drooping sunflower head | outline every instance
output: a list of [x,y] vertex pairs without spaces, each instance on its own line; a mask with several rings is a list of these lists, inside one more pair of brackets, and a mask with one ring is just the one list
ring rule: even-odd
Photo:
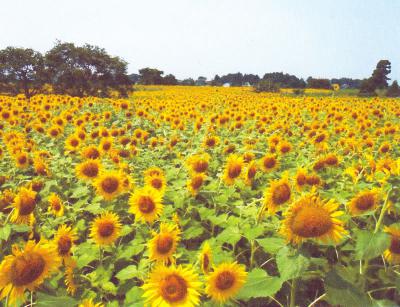
[[56,216],[62,216],[64,213],[64,205],[62,201],[59,196],[55,193],[51,193],[49,197],[48,198],[49,206],[48,211],[53,213]]
[[198,277],[190,266],[185,268],[178,266],[172,265],[168,267],[162,265],[158,265],[152,271],[142,287],[144,291],[143,297],[146,299],[146,304],[153,306],[180,306],[191,307],[198,306],[200,302],[200,290],[201,284],[198,280]]
[[5,297],[9,297],[9,303],[12,304],[18,300],[23,299],[25,290],[32,291],[41,285],[45,279],[58,270],[61,260],[57,253],[57,252],[53,245],[43,241],[36,243],[33,241],[28,241],[23,249],[13,246],[13,254],[6,256],[0,264],[0,300]]
[[265,192],[264,197],[264,205],[266,209],[267,207],[269,214],[273,214],[277,211],[283,209],[283,205],[289,203],[292,197],[293,191],[292,193],[292,188],[289,182],[287,172],[281,179],[277,180],[271,181],[269,186]]
[[169,264],[173,262],[173,255],[176,251],[177,245],[180,240],[180,234],[181,232],[179,228],[176,224],[171,224],[161,223],[159,233],[154,233],[153,238],[149,241],[148,245],[150,253],[150,259],[159,262],[166,264]]
[[358,215],[375,210],[378,206],[380,197],[379,198],[380,192],[376,189],[371,189],[373,190],[368,190],[360,192],[354,197],[351,200],[348,206],[348,209],[351,215],[355,216]]
[[130,212],[135,215],[135,220],[139,221],[152,223],[160,216],[163,209],[162,200],[162,196],[160,192],[148,186],[142,188],[136,189],[129,199],[130,208]]
[[385,227],[384,231],[390,235],[390,244],[389,248],[385,250],[383,255],[388,262],[392,264],[399,264],[400,262],[400,226],[398,225],[392,225],[389,227]]
[[266,172],[270,172],[278,168],[278,161],[275,155],[269,154],[268,154],[261,158],[261,164],[260,162],[263,171]]
[[113,243],[117,240],[120,235],[121,228],[121,224],[117,215],[111,212],[105,212],[98,217],[94,220],[91,226],[90,233],[90,237],[99,245],[109,245]]
[[98,194],[102,196],[106,200],[111,200],[121,194],[124,190],[124,176],[121,172],[115,171],[105,171],[100,173],[99,177],[94,180],[94,185]]
[[58,255],[63,258],[68,258],[71,254],[71,249],[74,243],[78,238],[75,230],[74,230],[69,226],[65,225],[61,225],[58,229],[56,234],[54,238],[54,242],[57,248]]
[[228,185],[232,185],[235,181],[235,180],[241,176],[243,169],[244,165],[243,158],[240,156],[233,154],[228,157],[228,158],[225,166],[223,178],[224,182]]
[[77,177],[83,180],[87,181],[96,179],[101,172],[102,171],[102,167],[99,161],[97,160],[93,160],[89,159],[81,163],[76,166],[76,173]]
[[206,278],[206,287],[205,291],[208,296],[214,301],[219,303],[223,303],[230,299],[234,297],[246,282],[247,273],[243,267],[235,262],[233,263],[224,263],[214,268],[214,271],[209,274]]
[[311,239],[327,243],[331,241],[337,244],[347,232],[344,228],[344,223],[337,218],[343,214],[343,212],[337,210],[338,204],[332,201],[323,201],[320,197],[313,194],[309,194],[304,196],[290,206],[288,210],[284,213],[285,219],[282,224],[280,232],[287,238],[287,241],[297,244],[301,244],[305,240]]
[[199,260],[200,266],[204,274],[208,274],[211,270],[212,262],[212,252],[209,244],[207,240],[203,245],[202,249],[199,255]]
[[187,185],[187,187],[192,196],[196,196],[203,185],[206,177],[203,173],[199,173],[192,176],[190,180],[188,180]]
[[14,199],[13,206],[15,210],[14,211],[11,217],[11,221],[20,224],[32,224],[33,220],[34,220],[33,213],[37,203],[36,198],[37,193],[29,188],[21,187],[18,193]]

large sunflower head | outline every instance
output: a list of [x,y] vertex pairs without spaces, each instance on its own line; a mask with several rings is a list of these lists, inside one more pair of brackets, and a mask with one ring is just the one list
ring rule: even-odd
[[102,196],[106,200],[111,200],[121,194],[124,190],[124,182],[125,176],[121,172],[115,171],[105,171],[100,174],[99,177],[94,180],[94,185],[98,194]]
[[164,194],[164,192],[166,188],[166,179],[163,173],[163,171],[161,174],[157,174],[145,175],[144,179],[145,185],[149,186],[157,190],[161,193]]
[[390,235],[390,244],[389,248],[385,251],[383,255],[388,262],[392,264],[399,264],[400,262],[400,226],[396,225],[393,225],[389,227],[385,227],[384,231]]
[[181,232],[178,226],[174,224],[169,224],[161,223],[159,233],[155,233],[152,238],[149,242],[150,259],[155,261],[164,263],[165,264],[169,264],[173,262],[173,255],[176,251],[177,245],[180,239],[180,234]]
[[121,228],[121,224],[117,215],[111,212],[105,212],[98,217],[94,220],[91,226],[90,233],[90,237],[99,245],[109,245],[113,243],[117,240],[120,235]]
[[364,213],[372,211],[376,209],[379,203],[379,199],[380,192],[376,189],[371,189],[373,190],[368,190],[360,192],[354,197],[351,200],[348,206],[348,211],[349,209],[350,214],[354,216],[363,214]]
[[136,189],[129,199],[130,208],[130,212],[135,215],[135,220],[139,221],[152,223],[159,217],[163,209],[162,200],[162,196],[160,192],[148,186],[138,189]]
[[188,267],[184,268],[179,266],[172,265],[168,267],[162,265],[158,265],[152,271],[142,287],[144,291],[143,297],[146,299],[146,304],[153,306],[178,306],[193,307],[199,305],[200,301],[200,290],[201,284],[198,280],[198,276],[194,272],[192,268]]
[[96,179],[102,170],[102,166],[98,160],[93,160],[89,159],[81,163],[76,166],[76,173],[77,177],[83,180],[87,180],[87,181]]
[[332,201],[324,201],[317,196],[312,194],[309,194],[304,196],[290,206],[288,210],[284,213],[285,219],[283,222],[280,232],[287,238],[287,240],[295,244],[301,244],[304,240],[312,239],[326,243],[332,241],[335,243],[339,242],[343,236],[347,234],[347,232],[344,228],[344,223],[336,217],[343,215],[343,211],[337,211],[338,204]]
[[233,263],[224,263],[214,268],[214,271],[209,274],[206,278],[206,287],[205,291],[208,296],[214,301],[219,303],[223,303],[230,299],[234,297],[242,287],[246,281],[247,273],[243,267],[235,262]]
[[290,184],[288,179],[288,175],[286,173],[281,179],[272,181],[271,180],[270,185],[265,192],[264,199],[264,205],[266,209],[267,207],[269,214],[273,214],[277,211],[283,209],[283,205],[289,203],[292,197],[293,192]]
[[9,297],[9,302],[11,305],[19,299],[23,299],[25,290],[32,291],[41,285],[45,279],[57,270],[61,262],[56,250],[53,245],[43,241],[36,243],[33,241],[28,241],[23,249],[13,246],[13,254],[5,257],[0,265],[0,300],[6,297]]
[[242,157],[234,154],[228,157],[226,165],[224,171],[223,179],[226,184],[228,185],[232,185],[235,181],[238,177],[239,178],[242,173],[244,164],[243,159]]
[[11,217],[11,221],[20,224],[32,224],[34,220],[33,212],[35,208],[37,203],[36,198],[37,193],[29,188],[21,187],[18,193],[14,199],[13,206],[15,210],[14,211]]
[[75,230],[74,230],[69,226],[65,225],[61,225],[58,229],[56,234],[54,238],[54,242],[57,248],[58,253],[60,257],[64,258],[68,258],[71,254],[71,249],[74,243],[78,238]]

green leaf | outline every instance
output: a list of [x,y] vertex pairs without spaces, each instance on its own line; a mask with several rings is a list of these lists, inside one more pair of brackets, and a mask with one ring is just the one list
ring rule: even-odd
[[241,239],[241,235],[238,227],[229,227],[222,231],[216,238],[216,240],[222,243],[228,243],[232,245],[234,245]]
[[360,290],[350,282],[349,282],[339,275],[337,271],[333,270],[326,275],[325,282],[325,287],[327,295],[326,298],[327,302],[333,305],[339,305],[343,307],[347,307],[360,306],[367,307],[372,305],[366,294]]
[[51,296],[47,294],[39,292],[37,292],[37,298],[35,306],[42,307],[64,306],[75,306],[79,303],[76,300],[71,297],[65,296]]
[[284,281],[299,277],[306,271],[309,265],[309,260],[304,256],[300,254],[296,251],[292,251],[287,247],[283,247],[278,253],[276,259],[277,264],[281,277],[282,281]]
[[116,278],[117,278],[121,281],[127,280],[137,276],[137,267],[134,265],[130,265],[120,271],[116,274]]
[[263,226],[259,225],[246,225],[248,226],[244,227],[243,232],[244,237],[250,241],[255,239],[260,236],[264,233],[264,229]]
[[5,240],[3,241],[7,241],[11,233],[11,226],[12,225],[8,224],[6,225],[0,229],[0,239]]
[[192,226],[185,230],[183,234],[183,238],[186,240],[187,240],[191,239],[196,238],[203,234],[203,229],[200,225],[198,226]]
[[263,248],[265,252],[272,254],[276,254],[280,249],[286,246],[286,243],[284,239],[282,238],[270,237],[272,238],[269,238],[257,239],[258,244]]
[[257,268],[248,273],[246,282],[242,289],[238,292],[237,298],[240,299],[247,300],[251,298],[263,297],[267,297],[272,296],[279,291],[282,285],[282,280],[277,277],[269,276],[263,269]]
[[370,231],[362,230],[357,232],[356,253],[356,260],[367,259],[372,259],[378,256],[384,252],[384,250],[388,248],[390,243],[390,238],[386,233],[380,232],[373,234]]
[[126,293],[124,305],[127,306],[143,306],[143,300],[142,296],[144,291],[140,288],[138,287],[134,287]]
[[117,291],[117,287],[111,282],[110,281],[106,281],[108,282],[100,283],[102,289],[106,291],[108,293],[112,293],[110,294],[116,295]]

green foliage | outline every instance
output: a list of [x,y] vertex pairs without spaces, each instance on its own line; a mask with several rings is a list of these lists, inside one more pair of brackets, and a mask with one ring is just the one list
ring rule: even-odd
[[255,92],[279,92],[279,86],[271,80],[261,80],[254,88]]

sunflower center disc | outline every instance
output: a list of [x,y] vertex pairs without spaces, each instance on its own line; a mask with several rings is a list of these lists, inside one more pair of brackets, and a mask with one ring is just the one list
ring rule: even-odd
[[119,183],[117,179],[113,178],[106,178],[102,183],[102,187],[104,191],[110,194],[114,192],[118,189]]
[[216,287],[221,290],[226,290],[230,288],[231,288],[235,281],[235,277],[233,276],[231,272],[226,272],[226,271],[219,274],[216,279]]
[[14,261],[12,265],[11,274],[11,279],[14,285],[19,286],[26,285],[34,281],[41,275],[44,270],[46,262],[41,255],[34,253],[30,254],[25,254],[17,257]]
[[314,207],[305,207],[299,211],[293,220],[292,227],[291,227],[293,232],[298,235],[305,238],[318,237],[325,234],[331,229],[333,224],[331,220],[330,216],[328,212],[322,208]]
[[284,203],[290,199],[291,193],[290,187],[285,183],[286,184],[282,184],[276,187],[275,188],[273,192],[272,197],[274,204],[276,204],[280,205]]
[[165,278],[161,283],[161,293],[164,299],[172,303],[177,302],[185,298],[187,294],[187,284],[185,280],[181,277],[177,275],[173,274],[175,275],[170,275]]
[[146,214],[150,213],[154,210],[155,206],[155,205],[152,199],[148,196],[141,196],[139,200],[139,207],[140,211]]

